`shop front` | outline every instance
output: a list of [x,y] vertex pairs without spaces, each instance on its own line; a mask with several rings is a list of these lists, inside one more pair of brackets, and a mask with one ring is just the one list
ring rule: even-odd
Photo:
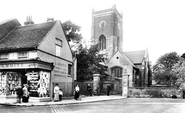
[[1,62],[0,65],[0,97],[12,98],[16,97],[16,90],[17,86],[19,86],[23,87],[24,83],[28,85],[28,89],[30,93],[30,97],[37,97],[41,98],[46,97],[50,98],[50,89],[51,77],[52,65],[54,64],[50,63],[35,60],[31,60],[29,61],[25,61],[7,62],[5,63]]

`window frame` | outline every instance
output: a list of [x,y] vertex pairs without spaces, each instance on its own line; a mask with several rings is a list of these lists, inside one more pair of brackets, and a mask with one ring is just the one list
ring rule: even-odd
[[[20,59],[20,58],[28,58],[28,51],[21,51],[21,52],[18,52],[18,59]],[[21,53],[23,53],[22,55]],[[25,54],[25,55],[24,55]]]
[[55,40],[55,48],[56,56],[60,57],[61,56],[61,52],[63,45],[63,41],[60,39],[56,37]]
[[3,53],[1,54],[0,55],[0,59],[9,59],[9,53]]
[[123,69],[122,67],[116,66],[111,68],[111,73],[113,74],[114,72],[115,77],[119,77],[117,78],[122,77]]
[[68,64],[68,76],[71,76],[72,74],[72,64]]
[[106,49],[106,37],[103,35],[102,34],[99,38],[99,44],[100,50],[102,50]]

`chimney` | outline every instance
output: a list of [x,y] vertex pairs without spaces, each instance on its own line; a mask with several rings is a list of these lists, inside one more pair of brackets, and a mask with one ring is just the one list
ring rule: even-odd
[[26,18],[26,22],[25,20],[24,25],[30,25],[35,23],[32,21],[32,16],[27,16]]

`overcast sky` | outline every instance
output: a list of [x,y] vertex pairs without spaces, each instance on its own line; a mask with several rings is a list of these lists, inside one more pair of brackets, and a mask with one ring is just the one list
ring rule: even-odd
[[26,17],[31,15],[34,22],[39,23],[46,22],[46,17],[52,17],[56,20],[60,20],[63,22],[70,20],[83,28],[81,31],[84,38],[90,39],[91,35],[91,20],[92,8],[99,10],[111,8],[115,3],[118,11],[123,13],[123,36],[124,40],[123,45],[123,51],[132,51],[143,50],[148,48],[149,52],[149,58],[153,65],[156,61],[161,55],[171,52],[177,52],[180,56],[185,52],[185,48],[183,48],[183,44],[185,44],[185,1],[183,0],[3,0],[5,1],[0,1],[1,5],[0,10],[0,21],[1,21],[13,18],[17,18],[22,25],[26,19]]

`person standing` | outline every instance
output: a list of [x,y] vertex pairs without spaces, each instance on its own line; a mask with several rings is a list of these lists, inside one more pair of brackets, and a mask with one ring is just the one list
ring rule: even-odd
[[87,96],[92,96],[92,90],[90,84],[87,84],[87,92],[88,92]]
[[99,96],[99,87],[97,85],[96,91],[96,95]]
[[18,86],[16,89],[17,99],[17,103],[21,103],[21,100],[23,93],[21,86]]
[[75,97],[74,95],[75,100],[78,100],[79,98],[79,93],[80,89],[78,85],[76,85],[75,90]]
[[59,100],[62,101],[62,99],[63,93],[61,88],[59,91]]
[[60,89],[58,85],[58,83],[56,83],[54,89],[54,101],[59,101],[59,89]]
[[185,97],[185,89],[182,90],[182,96],[184,100]]
[[107,96],[109,96],[111,88],[109,83],[107,86]]
[[27,84],[24,84],[24,86],[22,90],[23,91],[22,102],[28,102],[29,100],[29,93]]

